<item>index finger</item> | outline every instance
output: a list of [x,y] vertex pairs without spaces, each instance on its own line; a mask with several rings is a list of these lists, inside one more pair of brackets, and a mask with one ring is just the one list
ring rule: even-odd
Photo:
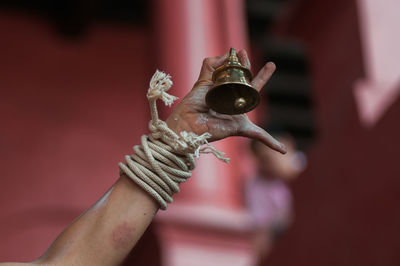
[[212,82],[212,73],[220,66],[221,66],[228,57],[228,53],[225,54],[221,56],[205,58],[203,61],[202,67],[200,73],[198,80],[198,82],[204,81],[208,82]]
[[237,55],[241,64],[250,70],[251,68],[251,64],[248,57],[247,51],[244,49],[240,50],[237,54]]
[[276,68],[275,64],[272,62],[268,62],[258,73],[254,78],[251,83],[254,88],[258,91],[260,91],[264,86],[270,78],[274,72]]
[[247,125],[243,128],[247,129],[245,130],[240,131],[240,135],[254,139],[260,141],[272,149],[281,153],[284,154],[287,152],[285,145],[277,140],[267,132],[265,130],[254,124],[249,120],[246,121]]

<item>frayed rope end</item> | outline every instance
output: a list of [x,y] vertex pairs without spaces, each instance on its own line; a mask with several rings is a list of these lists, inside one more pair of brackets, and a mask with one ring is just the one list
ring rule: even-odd
[[[195,148],[194,155],[196,158],[200,158],[200,154],[207,154],[211,153],[217,158],[222,161],[226,163],[227,163],[231,160],[229,158],[225,158],[225,153],[216,149],[216,148],[209,144],[207,140],[208,139],[212,136],[210,133],[206,132],[199,136],[191,132],[181,131],[181,136],[188,145]],[[204,148],[203,145],[207,145]]]
[[153,75],[150,82],[150,86],[147,94],[147,98],[150,100],[154,101],[158,99],[161,99],[165,104],[166,105],[170,107],[178,98],[178,97],[166,93],[170,88],[173,84],[172,80],[170,75],[158,70],[156,70],[156,71]]

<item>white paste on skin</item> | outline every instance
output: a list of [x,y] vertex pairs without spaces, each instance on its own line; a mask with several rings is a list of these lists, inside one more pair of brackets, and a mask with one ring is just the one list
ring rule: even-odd
[[213,125],[213,128],[216,129],[224,131],[226,130],[225,126],[219,123],[217,123]]
[[200,113],[195,123],[199,125],[203,125],[207,123],[208,122],[208,118],[207,115],[201,113],[201,115]]

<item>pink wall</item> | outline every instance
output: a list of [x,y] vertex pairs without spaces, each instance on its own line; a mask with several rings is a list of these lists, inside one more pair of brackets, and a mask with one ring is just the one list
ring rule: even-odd
[[365,76],[363,55],[359,29],[358,8],[355,1],[312,1],[302,1],[301,6],[286,25],[286,34],[295,35],[302,38],[309,46],[311,66],[320,136],[310,156],[309,167],[294,186],[296,217],[295,225],[283,239],[279,241],[267,265],[295,265],[299,266],[322,265],[326,266],[341,265],[400,265],[400,234],[398,228],[400,221],[400,214],[398,205],[400,201],[400,170],[399,166],[400,146],[400,127],[398,120],[400,113],[400,101],[396,99],[383,118],[373,127],[369,129],[365,128],[360,121],[353,92],[355,82]]
[[400,92],[400,51],[398,48],[400,45],[400,37],[397,33],[398,25],[400,25],[400,18],[397,13],[400,7],[400,2],[395,0],[384,1],[362,0],[358,0],[359,16],[363,55],[365,64],[366,75],[358,81],[354,90],[360,119],[366,126],[372,127],[380,119],[399,96]]
[[[243,138],[232,138],[212,144],[224,152],[231,158],[230,164],[224,164],[211,155],[203,155],[197,161],[197,166],[193,173],[193,177],[187,182],[181,185],[182,191],[176,196],[166,212],[160,212],[157,217],[164,256],[165,265],[172,266],[188,266],[207,265],[211,266],[238,265],[251,265],[254,256],[250,238],[243,233],[247,225],[241,197],[241,180],[243,176],[241,165],[246,159],[247,146]],[[221,55],[229,51],[230,46],[240,49],[247,48],[247,34],[245,26],[245,17],[244,1],[240,0],[157,0],[155,8],[156,12],[155,21],[158,34],[157,42],[161,43],[160,50],[160,66],[172,75],[174,83],[174,93],[183,97],[191,88],[197,78],[204,58]]]
[[[0,102],[0,210],[0,260],[30,260],[41,254],[62,229],[75,217],[96,200],[116,180],[118,173],[116,165],[123,155],[131,152],[130,147],[138,142],[139,135],[146,131],[148,112],[144,94],[156,60],[151,37],[145,30],[96,25],[86,40],[74,42],[56,38],[48,24],[34,17],[0,14],[0,87],[1,91]],[[400,200],[400,172],[398,162],[400,150],[398,118],[400,114],[400,103],[397,99],[382,119],[372,129],[365,129],[360,122],[353,92],[355,81],[365,76],[357,7],[354,0],[327,1],[305,0],[286,25],[285,34],[300,36],[309,46],[319,138],[310,156],[309,168],[294,186],[296,222],[293,228],[276,246],[268,265],[398,265],[400,261],[398,250],[400,245],[398,204]],[[234,180],[220,194],[224,207],[238,207]],[[173,74],[176,85],[190,83],[171,67],[162,69]],[[164,51],[171,51],[170,56],[185,51],[191,46],[179,47],[167,43]],[[219,53],[220,46],[212,44],[207,53]],[[197,229],[192,232],[181,232],[180,237],[201,232]],[[170,62],[171,58],[160,57],[160,62]],[[180,22],[178,16],[168,27]],[[210,203],[219,201],[215,196]],[[195,190],[188,189],[187,195]]]
[[46,21],[28,15],[1,13],[0,18],[0,126],[0,171],[2,175],[0,182],[0,261],[33,260],[44,251],[65,226],[100,197],[118,176],[117,163],[123,159],[123,155],[132,153],[130,147],[138,142],[140,135],[147,131],[148,109],[145,94],[149,78],[154,70],[151,44],[146,31],[139,29],[95,25],[85,40],[64,40],[56,36]]

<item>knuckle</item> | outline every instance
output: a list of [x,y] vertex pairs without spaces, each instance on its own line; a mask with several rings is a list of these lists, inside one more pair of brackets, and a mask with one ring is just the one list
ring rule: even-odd
[[212,58],[211,58],[207,57],[209,58],[204,58],[203,61],[203,66],[205,67],[210,68],[211,64],[211,62]]
[[193,87],[196,88],[198,87],[209,86],[213,85],[212,81],[208,80],[201,79],[197,81],[196,82]]

